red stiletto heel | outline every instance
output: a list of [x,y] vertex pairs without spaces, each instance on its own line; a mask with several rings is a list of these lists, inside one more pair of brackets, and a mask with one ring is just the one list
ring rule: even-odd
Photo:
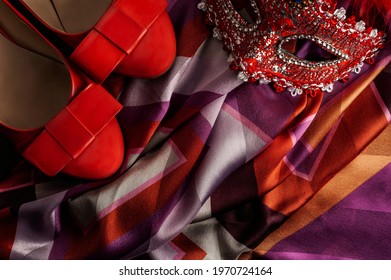
[[18,5],[18,9],[23,11],[36,19],[50,32],[72,47],[73,51],[69,58],[98,83],[103,82],[113,70],[118,73],[134,77],[149,78],[157,77],[167,71],[174,61],[176,49],[175,34],[169,17],[166,11],[167,3],[163,0],[70,0],[64,1],[6,0],[14,5]]
[[0,84],[0,131],[9,137],[24,157],[49,176],[53,176],[60,172],[73,176],[90,179],[101,179],[112,175],[122,163],[124,150],[122,134],[115,117],[122,107],[102,86],[91,81],[82,74],[74,67],[21,15],[11,9],[4,2],[0,0],[0,67],[1,75]]

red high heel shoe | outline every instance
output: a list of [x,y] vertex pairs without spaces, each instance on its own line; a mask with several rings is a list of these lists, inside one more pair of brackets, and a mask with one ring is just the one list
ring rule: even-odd
[[22,155],[47,175],[53,176],[60,172],[73,176],[90,179],[100,179],[110,176],[117,171],[123,160],[124,148],[122,134],[115,117],[122,107],[101,85],[92,82],[70,64],[66,60],[23,16],[12,10],[2,1],[0,1],[0,118],[0,130],[11,139]]
[[38,20],[45,28],[65,42],[74,50],[69,58],[98,83],[103,82],[112,71],[133,77],[152,78],[159,76],[168,70],[174,61],[176,50],[175,34],[169,17],[166,11],[167,3],[163,0],[69,0],[65,1],[7,0],[32,17]]

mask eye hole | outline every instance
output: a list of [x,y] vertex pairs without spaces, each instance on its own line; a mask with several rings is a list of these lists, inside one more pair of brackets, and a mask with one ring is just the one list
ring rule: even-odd
[[313,0],[288,0],[289,4],[292,6],[300,9],[308,6],[313,4]]
[[292,40],[286,41],[281,45],[282,49],[291,54],[303,60],[314,62],[318,62],[334,60],[340,57],[326,49],[313,41],[306,39],[294,39]]
[[247,23],[252,24],[253,24],[257,21],[254,20],[254,14],[253,16],[251,9],[250,11],[246,8],[241,9],[243,10],[238,11],[238,12]]
[[256,2],[253,0],[249,0],[245,1],[241,0],[231,0],[230,3],[235,11],[235,12],[241,16],[243,20],[247,22],[247,24],[254,24],[260,21],[259,15],[260,16],[257,6]]

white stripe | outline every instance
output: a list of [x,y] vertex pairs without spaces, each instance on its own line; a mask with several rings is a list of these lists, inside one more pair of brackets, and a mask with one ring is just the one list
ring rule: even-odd
[[257,155],[261,149],[265,146],[265,142],[249,128],[245,126],[230,114],[225,111],[221,111],[208,140],[207,144],[210,148],[203,161],[200,165],[195,175],[195,183],[197,188],[198,194],[202,200],[207,199],[211,188],[218,185],[230,174],[242,165]]
[[89,192],[69,202],[69,208],[71,212],[81,225],[85,227],[84,230],[88,230],[88,228],[96,219],[101,218],[106,215],[111,211],[146,189],[166,175],[170,173],[186,161],[186,160],[172,141],[168,141],[163,147],[156,152],[148,154],[135,163],[133,167],[119,179],[112,183],[96,191]]
[[222,49],[221,42],[212,38],[208,38],[197,51],[188,64],[186,64],[186,68],[175,89],[176,92],[186,95],[190,95],[196,92],[203,91],[209,91],[221,94],[225,94],[231,91],[244,82],[239,80],[236,77],[237,73],[229,69],[229,65],[227,61],[228,56],[226,52]]
[[36,201],[23,205],[19,211],[17,229],[15,239],[10,256],[10,259],[48,259],[53,245],[53,240],[55,232],[55,226],[56,222],[55,218],[56,208],[61,202],[66,192],[64,192]]
[[202,249],[207,253],[205,259],[210,260],[231,260],[236,259],[244,252],[251,251],[246,246],[238,242],[217,220],[213,218],[199,223],[191,224],[184,230],[184,234],[198,246]]

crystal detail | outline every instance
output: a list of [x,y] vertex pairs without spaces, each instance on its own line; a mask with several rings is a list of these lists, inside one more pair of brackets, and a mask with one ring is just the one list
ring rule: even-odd
[[261,78],[260,80],[259,78],[259,84],[267,84],[271,82],[272,81],[265,78]]
[[213,37],[219,39],[217,40],[222,40],[222,35],[220,31],[216,28],[214,28],[213,31]]
[[357,30],[360,32],[363,32],[365,29],[365,22],[361,21],[360,21],[356,23],[355,28]]
[[199,10],[206,11],[207,9],[205,2],[201,2],[199,3],[198,3],[197,7]]
[[291,96],[296,97],[294,96],[301,95],[303,92],[303,90],[299,88],[293,87],[289,87],[288,90],[291,94]]
[[248,81],[248,77],[246,73],[242,71],[240,72],[239,72],[237,77],[238,79],[243,81],[246,82]]
[[370,33],[370,37],[374,38],[378,36],[378,30],[377,29],[373,29]]
[[342,20],[346,19],[346,10],[343,8],[338,8],[340,9],[336,9],[334,13],[334,14],[338,19]]
[[334,85],[332,84],[330,84],[325,86],[321,89],[324,91],[331,93],[333,91]]
[[[305,91],[309,92],[322,90],[328,92],[333,91],[333,83],[346,76],[349,72],[360,73],[364,61],[374,56],[385,40],[377,30],[370,28],[366,29],[366,24],[362,21],[357,21],[353,16],[348,19],[344,8],[334,9],[334,0],[307,0],[304,8],[299,5],[292,5],[294,0],[263,0],[265,13],[262,17],[257,1],[249,0],[254,13],[251,23],[247,20],[236,10],[231,1],[221,0],[201,0],[197,7],[206,12],[206,23],[214,25],[213,36],[223,40],[224,48],[232,54],[228,57],[231,69],[238,72],[238,79],[254,83],[257,79],[260,84],[266,84],[273,81],[277,90],[291,87],[293,95],[298,95]],[[336,57],[332,58],[324,57],[324,60],[308,60],[299,57],[282,47],[288,42],[297,39],[306,39],[314,42]]]
[[354,73],[359,74],[361,71],[364,64],[363,62],[360,62],[360,64],[356,66],[353,70]]

